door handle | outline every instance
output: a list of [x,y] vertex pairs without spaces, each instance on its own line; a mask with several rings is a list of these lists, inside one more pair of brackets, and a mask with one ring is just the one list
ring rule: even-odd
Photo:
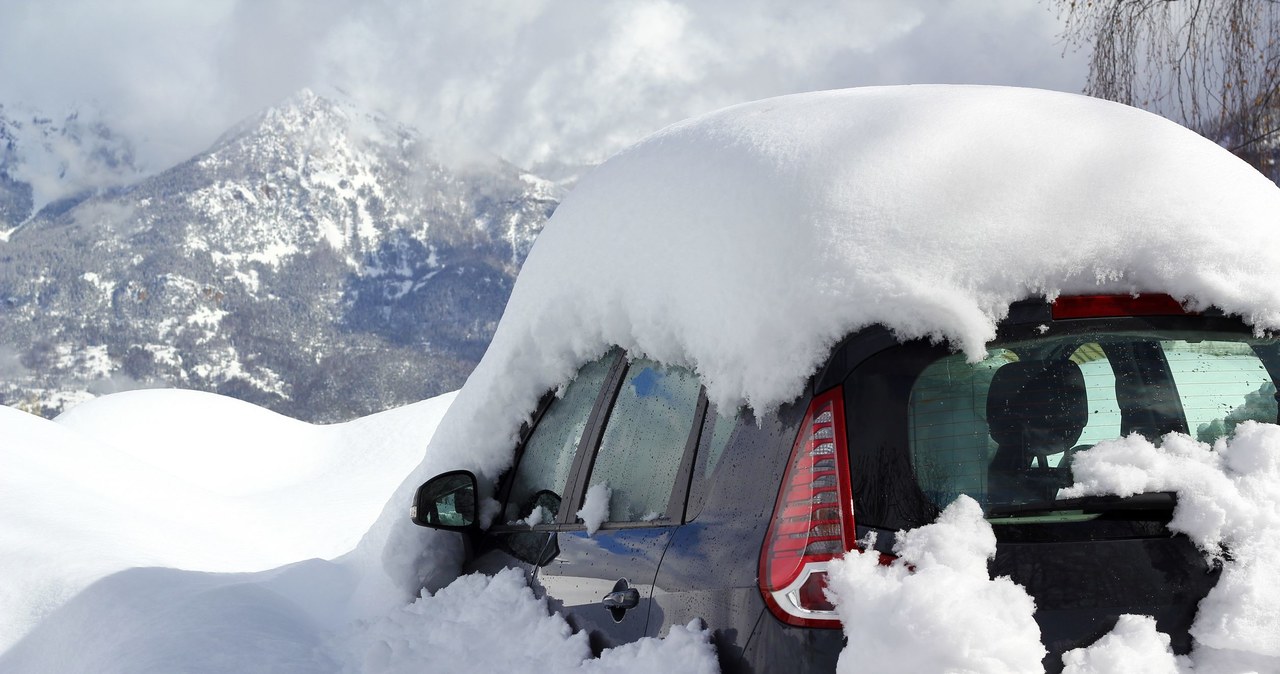
[[639,591],[631,587],[628,580],[624,578],[618,580],[611,591],[602,598],[602,603],[608,611],[615,622],[622,622],[627,610],[638,606],[640,599]]
[[639,603],[640,596],[638,590],[634,588],[625,588],[627,589],[616,590],[605,595],[602,601],[605,607],[611,609],[624,610],[635,608]]

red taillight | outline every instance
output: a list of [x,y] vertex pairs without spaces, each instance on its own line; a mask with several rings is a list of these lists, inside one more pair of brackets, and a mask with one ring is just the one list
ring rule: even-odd
[[1172,297],[1162,294],[1132,295],[1087,295],[1060,297],[1052,303],[1052,319],[1093,318],[1108,317],[1186,315],[1187,311]]
[[842,388],[836,387],[814,398],[796,438],[761,556],[759,585],[773,614],[788,624],[811,627],[840,627],[834,608],[825,598],[826,570],[828,561],[854,548],[856,535],[854,522],[844,418]]

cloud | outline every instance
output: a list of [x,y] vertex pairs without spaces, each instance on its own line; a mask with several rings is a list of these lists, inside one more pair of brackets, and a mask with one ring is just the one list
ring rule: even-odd
[[491,0],[375,0],[359,3],[336,0],[211,0],[199,3],[9,0],[0,33],[0,102],[24,102],[49,111],[95,101],[114,127],[135,140],[140,160],[156,169],[200,151],[230,125],[304,87],[341,89],[361,102],[441,138],[459,139],[527,166],[546,161],[595,162],[670,122],[737,102],[807,90],[874,84],[944,81],[1031,85],[1075,91],[1083,84],[1084,66],[1079,56],[1062,57],[1055,15],[1040,5],[985,0],[821,1],[778,3],[767,0],[527,0],[516,3]]

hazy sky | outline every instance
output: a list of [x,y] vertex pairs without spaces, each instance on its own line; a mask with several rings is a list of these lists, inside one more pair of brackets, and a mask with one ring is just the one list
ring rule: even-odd
[[700,0],[696,2],[577,0],[199,0],[5,0],[0,30],[0,103],[19,104],[53,112],[93,103],[114,127],[137,139],[140,158],[153,170],[201,151],[232,124],[308,85],[322,92],[333,86],[434,136],[465,140],[528,167],[542,160],[594,162],[668,123],[733,103],[792,92],[873,84],[938,82],[1011,84],[1079,91],[1084,83],[1083,55],[1063,53],[1056,14],[1042,2],[999,0]]

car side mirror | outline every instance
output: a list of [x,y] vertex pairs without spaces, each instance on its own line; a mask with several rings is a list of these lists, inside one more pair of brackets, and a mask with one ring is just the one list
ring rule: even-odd
[[477,526],[478,503],[476,478],[470,471],[458,470],[441,474],[424,483],[417,490],[411,510],[411,519],[416,525],[438,529],[461,531],[472,529]]

